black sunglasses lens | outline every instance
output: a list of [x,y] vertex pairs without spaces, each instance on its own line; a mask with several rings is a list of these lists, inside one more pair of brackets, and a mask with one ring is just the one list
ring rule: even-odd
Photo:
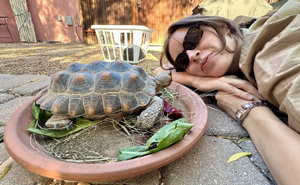
[[183,44],[184,50],[192,50],[196,48],[199,43],[201,38],[202,38],[203,32],[203,30],[198,26],[192,26],[194,27],[190,27],[184,39]]
[[184,72],[187,68],[189,64],[189,59],[186,53],[180,53],[177,57],[175,61],[174,65],[176,72]]

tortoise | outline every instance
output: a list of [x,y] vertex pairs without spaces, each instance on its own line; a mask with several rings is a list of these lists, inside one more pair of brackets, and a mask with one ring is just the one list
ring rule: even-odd
[[118,118],[138,112],[142,111],[138,117],[136,127],[143,129],[147,129],[152,127],[158,120],[163,108],[163,100],[154,94],[161,89],[170,85],[171,81],[171,72],[167,71],[155,77],[148,76],[142,67],[130,64],[121,60],[111,62],[107,62],[98,60],[88,64],[73,63],[64,70],[58,72],[52,76],[50,86],[36,102],[41,109],[50,111],[54,115],[44,124],[50,129],[64,129],[69,127],[72,123],[72,119],[79,117],[84,117],[93,120],[102,119],[106,117],[113,117]]

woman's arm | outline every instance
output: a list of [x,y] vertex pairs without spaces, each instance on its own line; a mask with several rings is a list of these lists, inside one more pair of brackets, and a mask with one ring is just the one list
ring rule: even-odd
[[[242,123],[242,125],[248,132],[252,140],[265,162],[273,176],[278,184],[286,184],[293,185],[299,184],[300,180],[300,160],[299,156],[300,152],[300,135],[285,124],[278,118],[277,118],[269,108],[265,107],[254,107],[247,116]],[[237,97],[229,94],[225,92],[217,92],[216,98],[220,107],[224,109],[231,117],[235,118],[235,112],[239,106],[248,102]],[[255,100],[259,101],[256,97]]]
[[[232,76],[214,77],[201,77],[192,75],[186,72],[177,72],[174,70],[172,70],[172,81],[185,85],[191,86],[201,91],[206,92],[215,90],[219,90],[224,91],[244,99],[247,100],[253,100],[253,96],[252,95],[256,96],[263,100],[264,99],[257,90],[252,84],[245,80],[240,79],[235,76],[231,75]],[[164,70],[160,68],[157,68],[154,72],[155,76],[163,72]]]

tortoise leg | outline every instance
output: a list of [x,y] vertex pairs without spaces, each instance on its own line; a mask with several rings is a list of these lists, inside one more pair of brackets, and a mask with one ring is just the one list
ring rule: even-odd
[[51,117],[45,124],[48,129],[70,129],[68,128],[72,125],[72,121],[69,116],[63,115],[52,115]]
[[148,108],[141,112],[140,116],[138,116],[136,126],[139,128],[143,129],[147,129],[153,127],[154,124],[158,121],[163,109],[163,99],[159,98],[161,97],[154,96],[153,100],[149,104]]

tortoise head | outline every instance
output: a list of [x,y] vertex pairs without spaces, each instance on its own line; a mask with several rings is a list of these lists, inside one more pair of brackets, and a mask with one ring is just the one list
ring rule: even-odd
[[156,92],[157,92],[166,87],[169,86],[172,81],[171,72],[170,70],[167,70],[162,73],[156,76],[154,80],[156,85]]

